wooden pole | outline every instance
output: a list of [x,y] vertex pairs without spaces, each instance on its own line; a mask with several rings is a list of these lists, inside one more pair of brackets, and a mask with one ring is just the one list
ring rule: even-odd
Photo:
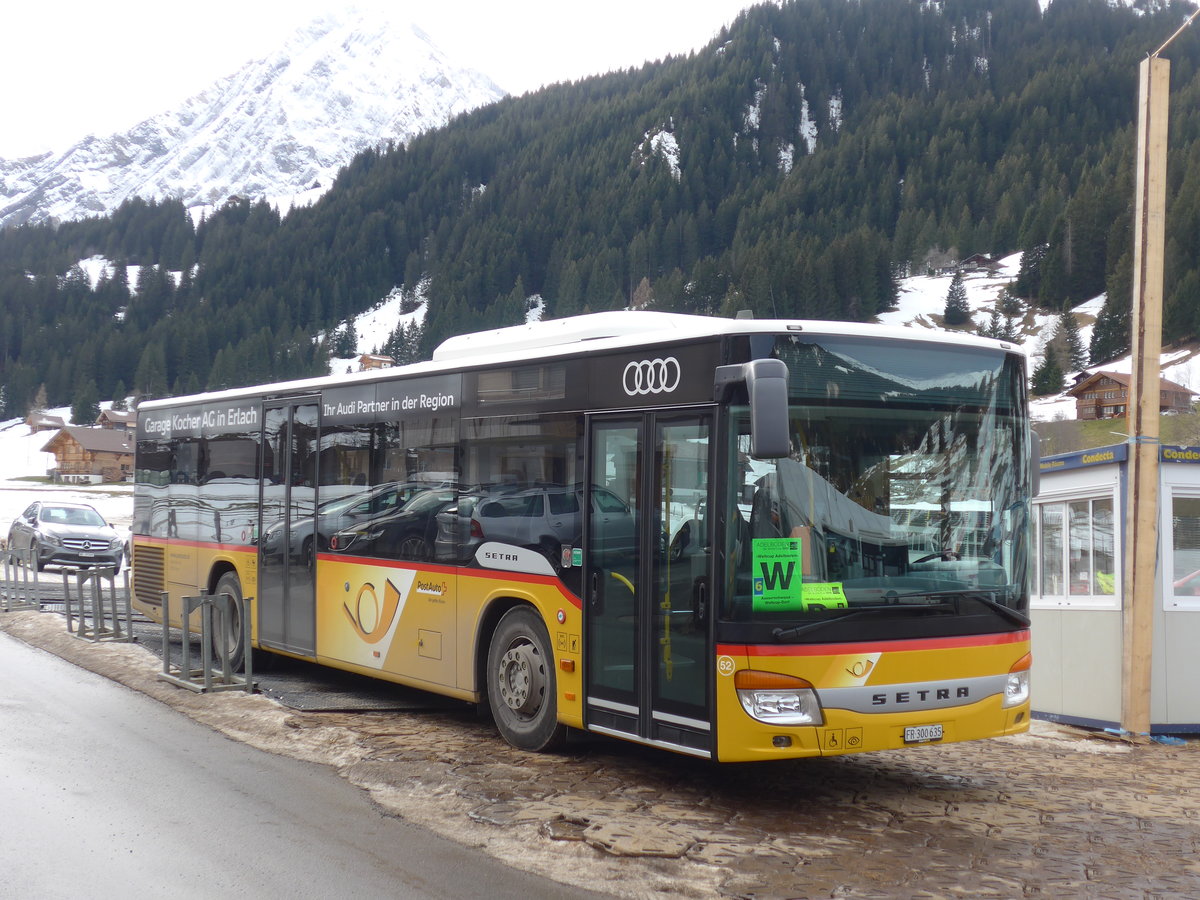
[[1140,68],[1132,320],[1132,370],[1126,422],[1131,443],[1124,575],[1124,612],[1122,729],[1136,733],[1149,733],[1151,721],[1151,674],[1156,584],[1159,496],[1159,445],[1161,322],[1165,223],[1169,61],[1153,55],[1143,61]]

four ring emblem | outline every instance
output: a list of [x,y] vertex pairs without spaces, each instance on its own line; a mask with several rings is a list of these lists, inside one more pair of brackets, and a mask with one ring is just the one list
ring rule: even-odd
[[626,394],[632,396],[673,392],[679,386],[681,375],[681,368],[677,359],[673,357],[628,362],[624,370],[622,385]]

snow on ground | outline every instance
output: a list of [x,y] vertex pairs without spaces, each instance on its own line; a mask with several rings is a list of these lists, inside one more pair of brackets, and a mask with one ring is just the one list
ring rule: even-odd
[[[40,451],[55,433],[47,431],[34,434],[21,418],[0,422],[0,539],[7,539],[9,527],[14,519],[35,500],[51,497],[57,501],[90,504],[121,533],[128,531],[132,521],[132,484],[118,484],[87,486],[69,486],[23,481],[26,477],[43,477],[55,464],[54,455]],[[47,411],[68,421],[70,408]]]
[[349,358],[330,358],[330,374],[358,370],[359,357],[363,354],[371,353],[383,347],[394,330],[401,324],[407,326],[413,322],[422,323],[425,315],[427,282],[423,282],[416,288],[415,297],[418,305],[414,312],[404,313],[399,312],[406,295],[402,288],[395,288],[376,306],[354,318],[354,324],[357,337],[356,356]]

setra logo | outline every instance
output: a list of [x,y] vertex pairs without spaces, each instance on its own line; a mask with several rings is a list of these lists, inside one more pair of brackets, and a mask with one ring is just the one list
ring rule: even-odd
[[673,357],[628,362],[624,370],[622,384],[625,393],[630,396],[665,393],[670,393],[678,388],[681,377],[681,368],[677,359]]

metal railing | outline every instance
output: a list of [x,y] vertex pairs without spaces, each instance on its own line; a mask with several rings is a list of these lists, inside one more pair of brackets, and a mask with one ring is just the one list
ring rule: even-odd
[[[78,638],[94,641],[130,642],[134,641],[128,568],[123,573],[124,591],[117,591],[117,571],[112,567],[75,570],[73,591],[71,581],[72,572],[64,570],[62,576],[67,630]],[[90,626],[88,611],[90,599]]]
[[[214,615],[219,616],[220,634],[229,634],[231,618],[236,600],[228,593],[210,595],[203,591],[200,596],[182,598],[181,624],[182,636],[181,661],[176,667],[171,661],[169,633],[170,627],[170,600],[168,592],[161,592],[162,608],[163,669],[158,678],[180,687],[199,693],[218,691],[237,690],[253,693],[256,689],[252,669],[250,616],[244,614],[240,617],[244,652],[244,674],[234,673],[229,653],[219,653],[221,665],[218,682],[213,670],[213,643]],[[200,629],[201,659],[199,668],[193,668],[191,618],[198,610],[200,614]],[[243,600],[243,609],[249,609],[252,599],[248,597]]]
[[32,565],[32,551],[7,548],[2,552],[3,562],[4,585],[0,590],[2,597],[3,611],[8,612],[41,608],[41,594],[37,568]]

